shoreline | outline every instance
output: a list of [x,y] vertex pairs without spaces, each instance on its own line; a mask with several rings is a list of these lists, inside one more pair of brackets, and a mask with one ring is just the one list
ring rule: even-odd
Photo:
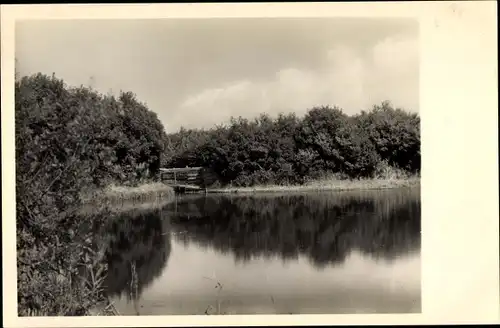
[[119,213],[136,210],[156,208],[161,208],[173,201],[180,195],[191,195],[242,194],[246,195],[257,194],[297,193],[304,192],[345,192],[385,190],[420,187],[420,177],[410,177],[412,178],[383,179],[341,180],[334,178],[313,181],[300,185],[264,185],[249,187],[241,187],[209,188],[194,192],[176,193],[173,188],[166,184],[159,182],[148,183],[134,187],[112,185],[100,190],[82,195],[83,200],[80,213],[85,214],[99,213],[105,209],[115,213]]
[[[342,180],[334,178],[323,179],[309,182],[301,185],[261,185],[249,187],[230,187],[200,189],[200,191],[183,193],[187,194],[225,194],[238,193],[245,194],[278,193],[295,192],[350,191],[389,190],[387,189],[410,188],[420,186],[421,177],[412,177],[408,178],[388,179],[378,179]],[[142,208],[150,206],[157,206],[161,204],[167,203],[172,200],[178,195],[173,188],[168,185],[161,182],[154,182],[132,187],[111,185],[101,190],[92,192],[82,196],[84,207],[99,206],[125,207],[125,209],[129,209]]]
[[414,178],[400,179],[376,179],[354,180],[348,180],[328,179],[315,181],[300,185],[266,185],[250,187],[231,187],[212,189],[207,189],[206,193],[247,193],[265,193],[288,192],[309,192],[332,191],[352,191],[375,190],[382,190],[420,186],[420,177],[412,177]]
[[87,214],[98,213],[105,209],[109,210],[113,213],[117,213],[143,209],[160,208],[167,204],[175,199],[175,193],[172,187],[160,182],[147,183],[134,187],[111,185],[103,189],[82,194],[82,204],[80,213]]
[[90,191],[91,192],[82,193],[81,197],[83,204],[91,204],[97,202],[101,204],[108,202],[138,201],[147,200],[157,200],[175,196],[174,189],[168,185],[160,182],[151,182],[132,187],[112,184],[102,189]]

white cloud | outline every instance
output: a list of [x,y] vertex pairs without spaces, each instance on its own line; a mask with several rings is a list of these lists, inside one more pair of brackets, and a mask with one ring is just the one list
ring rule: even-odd
[[294,68],[288,68],[276,72],[272,79],[262,82],[243,80],[218,88],[206,89],[195,95],[189,97],[182,102],[176,116],[169,119],[173,125],[191,127],[209,127],[227,120],[232,116],[252,117],[264,112],[275,114],[281,111],[286,112],[294,111],[300,115],[313,106],[318,105],[338,105],[350,114],[369,107],[384,100],[390,100],[395,105],[411,110],[418,111],[418,71],[419,67],[418,44],[417,39],[408,39],[388,38],[375,45],[367,55],[348,47],[336,46],[325,54],[326,63],[321,70],[301,70]]

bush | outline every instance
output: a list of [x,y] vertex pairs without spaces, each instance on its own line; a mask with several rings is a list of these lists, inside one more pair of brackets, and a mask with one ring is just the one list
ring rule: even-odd
[[413,173],[420,171],[420,119],[418,115],[413,113],[409,113],[401,109],[395,108],[388,102],[383,102],[381,106],[374,106],[370,112],[363,112],[355,118],[359,126],[366,131],[369,137],[381,159],[386,161],[391,166],[398,167]]
[[[86,87],[68,88],[61,79],[40,74],[16,79],[15,90],[17,250],[18,262],[18,307],[20,315],[77,315],[87,313],[92,306],[104,299],[100,287],[101,278],[96,278],[94,273],[105,274],[105,267],[94,260],[99,250],[94,247],[91,235],[84,229],[93,221],[98,222],[104,218],[75,216],[76,211],[82,204],[81,198],[82,192],[103,187],[110,183],[137,182],[146,179],[152,179],[159,169],[161,156],[164,150],[166,135],[157,116],[136,100],[134,94],[122,92],[119,97],[104,96]],[[77,271],[83,266],[93,272],[92,284],[75,282]]]
[[280,114],[275,119],[263,114],[252,121],[241,117],[231,119],[228,125],[216,127],[210,130],[182,130],[168,136],[171,157],[165,164],[171,166],[183,167],[187,165],[209,167],[219,174],[222,183],[240,186],[249,186],[259,184],[278,184],[301,183],[314,178],[333,174],[350,178],[371,178],[380,175],[380,166],[385,165],[412,173],[418,172],[420,167],[420,121],[417,114],[410,114],[398,109],[394,109],[385,101],[381,106],[376,106],[369,112],[353,116],[346,115],[339,107],[316,107],[309,110],[303,118],[299,118],[292,114]]

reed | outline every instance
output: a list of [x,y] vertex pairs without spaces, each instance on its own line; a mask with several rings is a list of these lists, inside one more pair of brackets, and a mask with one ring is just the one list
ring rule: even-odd
[[125,212],[136,209],[141,209],[161,208],[173,200],[175,196],[174,190],[170,186],[160,183],[154,182],[140,185],[136,187],[119,186],[115,185],[110,185],[102,190],[89,192],[82,195],[83,203],[81,210],[82,213],[96,213],[108,210],[114,213]]

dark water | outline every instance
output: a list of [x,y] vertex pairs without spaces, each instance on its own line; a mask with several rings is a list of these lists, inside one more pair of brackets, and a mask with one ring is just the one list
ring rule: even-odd
[[106,287],[119,312],[126,315],[221,314],[393,313],[421,312],[420,264],[420,194],[418,189],[399,190],[346,193],[309,193],[278,195],[216,196],[185,196],[161,209],[134,211],[117,217],[100,232],[108,244],[107,257],[109,271]]

